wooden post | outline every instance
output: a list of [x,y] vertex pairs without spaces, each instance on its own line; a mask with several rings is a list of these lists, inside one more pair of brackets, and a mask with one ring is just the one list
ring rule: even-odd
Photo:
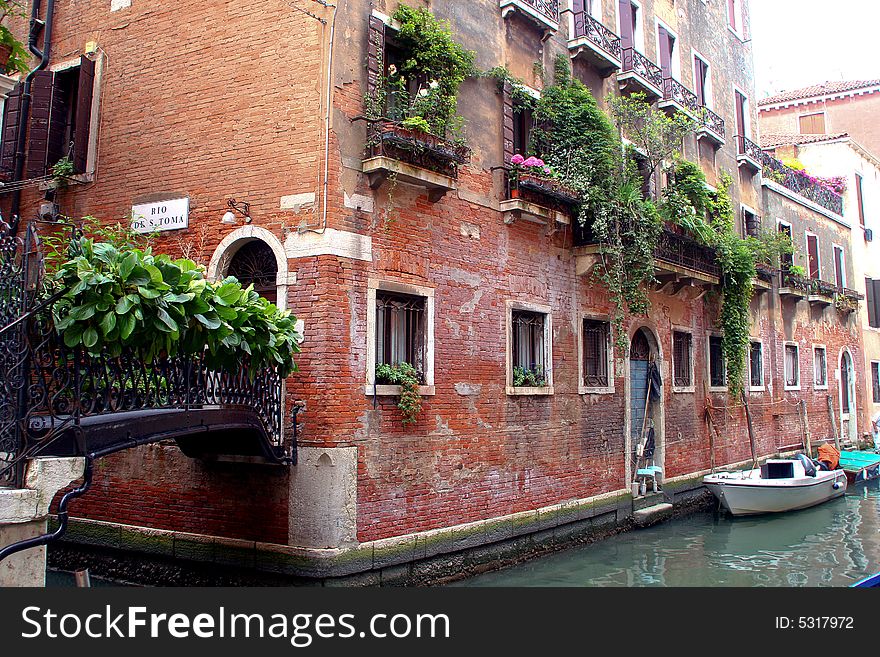
[[710,464],[711,472],[714,473],[716,469],[716,463],[715,444],[717,431],[712,418],[710,408],[710,401],[707,395],[705,402],[705,420],[709,429],[710,457]]
[[800,416],[804,435],[804,444],[807,455],[812,459],[813,458],[810,434],[807,413],[807,405],[805,400],[801,400],[799,403]]
[[753,463],[753,467],[757,469],[758,463],[752,418],[747,397],[744,391],[741,394],[741,398],[745,409],[750,446]]
[[75,572],[75,576],[76,586],[80,588],[90,588],[90,578],[88,568],[83,570],[79,570]]
[[829,394],[826,398],[829,415],[836,448],[840,452],[841,446],[837,426],[832,397]]

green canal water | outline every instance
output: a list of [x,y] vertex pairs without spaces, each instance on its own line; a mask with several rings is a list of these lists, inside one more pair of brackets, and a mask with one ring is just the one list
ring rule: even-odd
[[673,520],[651,528],[629,532],[589,545],[551,554],[519,565],[457,582],[455,586],[679,587],[690,586],[820,586],[843,587],[880,571],[880,480],[850,486],[845,497],[802,511],[751,518],[733,518],[729,515],[702,513]]

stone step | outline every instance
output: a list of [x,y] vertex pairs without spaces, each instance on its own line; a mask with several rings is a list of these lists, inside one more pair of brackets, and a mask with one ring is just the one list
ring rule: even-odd
[[647,527],[672,516],[673,510],[673,505],[669,503],[662,503],[635,511],[633,515],[633,520],[638,527]]
[[666,502],[665,496],[663,492],[654,493],[649,491],[646,495],[633,498],[633,510],[635,511],[660,504]]

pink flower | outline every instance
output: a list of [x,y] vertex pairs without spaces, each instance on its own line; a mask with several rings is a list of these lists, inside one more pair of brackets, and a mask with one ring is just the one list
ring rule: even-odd
[[511,163],[515,165],[519,165],[524,163],[525,159],[521,154],[515,154],[511,159]]
[[527,159],[523,162],[523,166],[530,167],[542,166],[544,164],[540,160],[532,156]]
[[546,174],[551,174],[552,172],[551,168],[548,166],[544,166],[544,169],[543,169]]

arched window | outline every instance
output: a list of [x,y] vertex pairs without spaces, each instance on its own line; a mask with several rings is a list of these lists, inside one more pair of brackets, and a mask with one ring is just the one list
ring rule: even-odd
[[235,277],[245,287],[253,284],[255,291],[272,303],[277,303],[277,287],[278,267],[276,257],[271,247],[261,240],[255,239],[243,245],[233,256],[227,270],[227,275]]

